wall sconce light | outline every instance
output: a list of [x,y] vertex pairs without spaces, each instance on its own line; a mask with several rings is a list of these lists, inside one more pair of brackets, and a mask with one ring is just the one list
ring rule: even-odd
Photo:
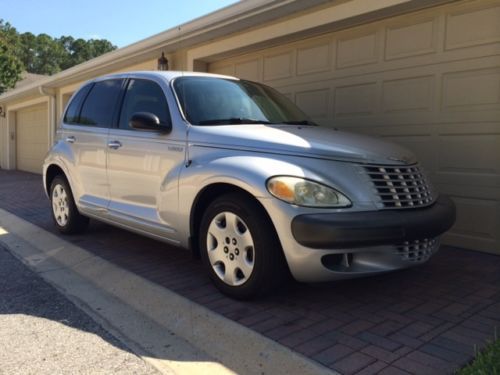
[[6,112],[5,114],[4,107],[2,106],[0,106],[0,117],[1,117],[5,118],[6,116]]
[[169,69],[168,60],[164,55],[164,53],[163,51],[161,56],[158,60],[157,69],[160,71],[166,71]]

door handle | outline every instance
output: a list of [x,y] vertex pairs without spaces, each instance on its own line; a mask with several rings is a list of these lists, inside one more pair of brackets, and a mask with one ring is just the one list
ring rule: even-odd
[[70,143],[74,143],[76,140],[77,139],[73,136],[69,136],[65,138],[66,142]]
[[115,149],[117,149],[121,147],[122,146],[121,142],[114,140],[116,141],[111,141],[107,144],[109,148],[117,150]]

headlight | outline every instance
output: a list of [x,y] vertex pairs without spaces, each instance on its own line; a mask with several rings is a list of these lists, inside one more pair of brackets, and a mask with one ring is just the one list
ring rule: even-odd
[[291,204],[295,204],[300,206],[319,207],[344,207],[352,205],[350,200],[343,194],[331,188],[316,182],[297,177],[277,176],[269,179],[267,183],[267,188],[270,193],[277,198]]

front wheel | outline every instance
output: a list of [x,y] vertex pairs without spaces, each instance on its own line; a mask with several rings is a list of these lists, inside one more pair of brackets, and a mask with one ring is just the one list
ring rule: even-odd
[[200,229],[200,251],[202,259],[212,280],[219,290],[233,298],[246,299],[269,292],[280,284],[285,279],[286,269],[286,263],[277,237],[272,224],[260,205],[243,194],[233,193],[219,197],[209,205],[202,218]]
[[56,176],[51,184],[50,191],[50,195],[52,207],[52,214],[56,227],[61,233],[68,234],[79,233],[83,231],[87,228],[89,222],[88,218],[80,214],[77,208],[68,182],[64,176]]

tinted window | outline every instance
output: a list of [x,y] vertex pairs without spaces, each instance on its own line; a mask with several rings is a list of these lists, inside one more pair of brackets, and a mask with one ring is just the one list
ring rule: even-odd
[[79,123],[83,125],[89,125],[103,127],[109,127],[111,124],[115,107],[120,91],[122,83],[122,79],[114,79],[95,83],[87,97],[84,103],[80,114]]
[[92,84],[84,86],[78,92],[72,99],[65,113],[64,122],[68,124],[77,124],[79,121],[79,116],[81,105],[87,95],[89,91],[92,86]]
[[168,107],[165,96],[160,86],[156,83],[151,81],[138,79],[133,79],[129,81],[124,100],[120,117],[119,128],[124,129],[130,129],[129,122],[132,115],[137,112],[147,112],[152,113],[158,117],[162,123],[170,123]]

